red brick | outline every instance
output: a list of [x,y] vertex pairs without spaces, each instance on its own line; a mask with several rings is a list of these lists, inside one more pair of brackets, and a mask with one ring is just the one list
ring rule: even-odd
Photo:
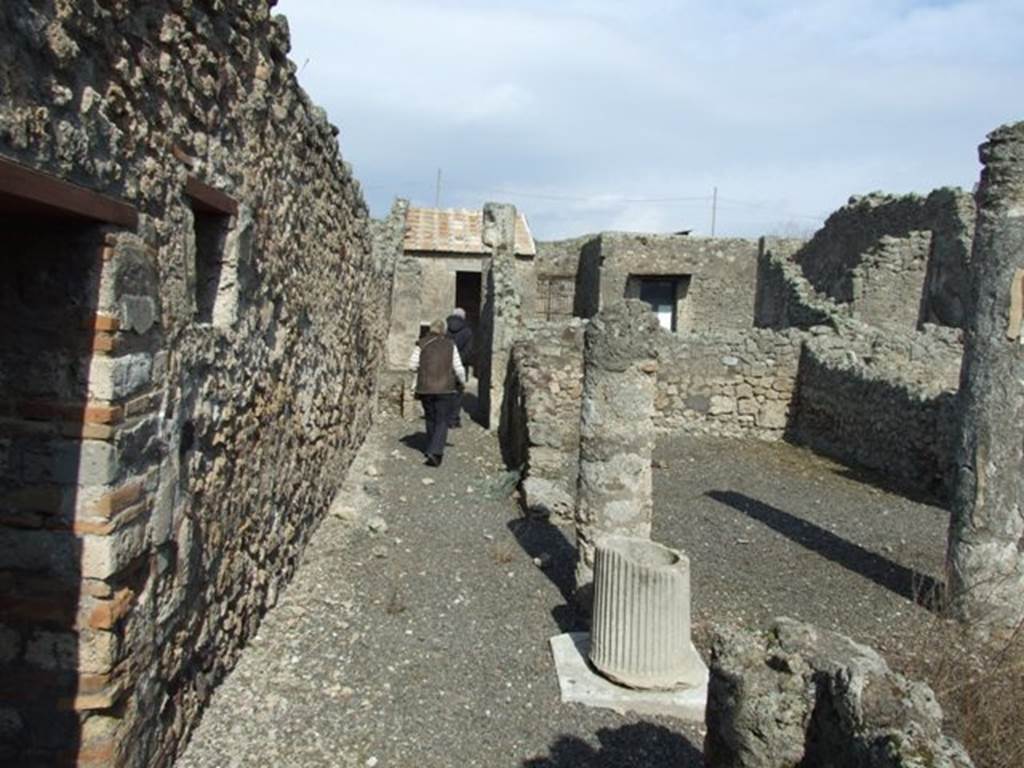
[[135,481],[120,487],[104,495],[88,506],[87,514],[109,518],[138,502],[143,494],[143,485],[141,481]]
[[108,535],[120,529],[151,509],[152,503],[148,498],[142,502],[122,510],[115,516],[99,520],[76,520],[71,529],[77,534]]
[[120,327],[118,318],[109,314],[97,312],[95,315],[87,316],[84,320],[83,326],[87,329],[90,329],[99,332],[116,332]]
[[118,621],[130,611],[136,594],[131,589],[122,589],[115,594],[112,600],[101,600],[89,615],[88,624],[91,628],[107,630],[112,629]]
[[116,336],[109,333],[99,332],[94,334],[91,348],[93,352],[104,352],[108,353],[114,351],[116,346]]
[[26,400],[19,404],[18,411],[23,418],[47,421],[61,421],[77,423],[90,423],[111,424],[121,422],[124,417],[124,408],[119,405],[97,402],[64,402],[44,400]]

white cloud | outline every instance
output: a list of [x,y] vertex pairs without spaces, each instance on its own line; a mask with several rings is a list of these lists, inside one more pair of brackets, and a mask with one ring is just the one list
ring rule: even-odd
[[284,0],[278,8],[290,18],[294,52],[303,85],[340,126],[343,154],[354,163],[375,214],[385,213],[395,194],[432,205],[436,168],[443,168],[442,204],[475,206],[487,199],[510,199],[526,212],[538,237],[551,238],[610,228],[708,231],[711,204],[704,200],[644,202],[652,198],[706,198],[717,185],[722,197],[743,202],[720,207],[718,232],[753,235],[827,212],[852,195],[878,189],[901,192],[951,184],[970,187],[977,177],[976,146],[995,125],[1021,117],[1019,96],[1024,80],[1024,4],[1016,0],[964,0],[960,2],[893,0],[735,0],[714,6],[697,1],[535,0],[380,0],[372,4],[318,0]]

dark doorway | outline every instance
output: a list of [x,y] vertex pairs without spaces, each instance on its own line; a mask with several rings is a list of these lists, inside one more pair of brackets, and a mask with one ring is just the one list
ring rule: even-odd
[[466,312],[466,319],[475,332],[479,325],[481,300],[481,272],[456,272],[456,287],[455,306],[463,308]]
[[0,765],[75,766],[85,762],[89,749],[103,750],[112,727],[104,724],[93,741],[83,744],[83,722],[120,718],[118,695],[130,685],[112,692],[118,653],[126,643],[108,617],[117,583],[99,566],[85,573],[81,556],[84,535],[107,536],[104,515],[80,497],[89,490],[91,504],[109,487],[115,431],[110,425],[117,405],[90,388],[94,358],[107,350],[116,329],[112,314],[98,312],[101,278],[114,233],[106,224],[135,229],[138,212],[123,203],[0,157],[0,229],[4,234],[4,280],[0,282],[0,307],[5,321],[0,331],[0,411],[0,575],[0,698],[4,703],[0,726]]
[[0,438],[5,461],[0,462],[0,537],[8,547],[0,559],[0,612],[5,626],[0,656],[0,696],[5,702],[5,724],[0,730],[0,765],[75,765],[82,737],[77,696],[79,676],[93,671],[80,658],[79,637],[100,634],[75,622],[81,600],[81,538],[75,534],[82,453],[101,442],[87,439],[85,423],[96,298],[104,237],[99,227],[80,219],[38,214],[0,203],[0,226],[3,230],[5,278],[0,289],[0,308],[6,321],[0,332],[0,394],[5,416]]
[[[481,272],[468,272],[458,271],[456,277],[455,306],[464,309],[466,313],[466,320],[474,335],[474,339],[479,339],[479,330],[482,290]],[[476,371],[477,368],[477,359],[476,350],[479,346],[474,343],[474,351],[468,362]]]

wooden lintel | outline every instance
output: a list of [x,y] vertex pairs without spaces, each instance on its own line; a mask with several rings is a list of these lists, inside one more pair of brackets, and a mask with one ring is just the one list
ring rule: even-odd
[[236,215],[238,210],[238,203],[234,198],[224,192],[209,185],[190,175],[186,183],[185,192],[193,201],[193,207],[200,210],[228,215]]
[[20,164],[0,155],[0,196],[17,204],[20,210],[37,210],[44,213],[85,218],[135,230],[138,222],[138,213],[134,207],[124,202],[66,181],[50,174]]

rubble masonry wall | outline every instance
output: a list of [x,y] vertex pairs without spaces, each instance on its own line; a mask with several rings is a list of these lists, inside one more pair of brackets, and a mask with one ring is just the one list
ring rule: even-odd
[[793,256],[815,290],[841,304],[850,304],[855,318],[880,327],[911,329],[925,322],[961,327],[967,312],[966,277],[974,226],[974,202],[972,196],[958,189],[942,188],[924,197],[917,195],[894,196],[877,193],[851,199],[849,203],[832,214],[812,239]]
[[[255,0],[199,4],[170,0],[142,4],[39,3],[11,0],[0,7],[0,93],[0,155],[123,200],[141,213],[138,231],[108,231],[76,257],[92,259],[99,286],[79,296],[90,324],[79,403],[66,403],[57,389],[43,403],[10,398],[4,432],[4,516],[0,524],[0,574],[6,599],[0,631],[0,679],[4,680],[5,760],[34,764],[77,758],[80,765],[168,765],[194,725],[197,715],[287,580],[370,424],[373,393],[387,328],[388,267],[371,259],[367,210],[357,183],[341,159],[334,129],[296,83],[285,20]],[[196,214],[184,189],[190,178],[224,191],[238,202],[238,213],[225,219],[215,307],[208,318],[198,311]],[[76,441],[24,436],[25,426],[42,413],[58,425],[68,412]]]
[[800,362],[793,423],[787,437],[849,465],[868,468],[901,487],[944,499],[948,496],[952,465],[952,451],[958,423],[956,397],[962,348],[957,332],[931,325],[927,334],[880,333],[862,326],[858,335],[845,328],[846,337],[824,336],[813,338],[804,346]]

